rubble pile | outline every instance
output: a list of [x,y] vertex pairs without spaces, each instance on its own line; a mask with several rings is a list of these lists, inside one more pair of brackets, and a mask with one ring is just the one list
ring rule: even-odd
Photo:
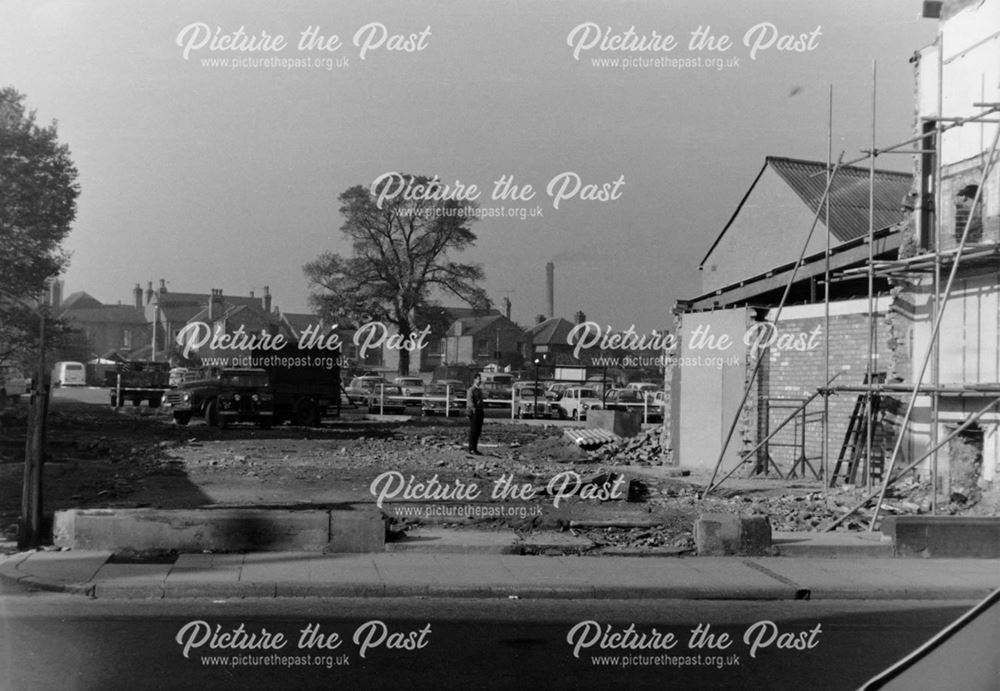
[[604,445],[592,453],[592,458],[597,461],[610,463],[616,465],[637,465],[648,466],[668,464],[670,460],[670,449],[662,444],[663,426],[658,426],[641,433],[635,437],[621,439],[616,442]]
[[596,547],[660,548],[667,547],[675,548],[679,552],[694,550],[694,541],[690,523],[684,526],[668,525],[628,529],[614,528],[572,529],[571,534],[589,539]]

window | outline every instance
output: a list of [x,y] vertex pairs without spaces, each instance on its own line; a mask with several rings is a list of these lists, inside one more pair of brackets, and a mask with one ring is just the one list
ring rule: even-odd
[[982,200],[973,207],[979,187],[973,184],[962,187],[957,193],[955,199],[955,221],[954,236],[959,242],[965,232],[967,222],[969,226],[967,242],[972,243],[982,242]]

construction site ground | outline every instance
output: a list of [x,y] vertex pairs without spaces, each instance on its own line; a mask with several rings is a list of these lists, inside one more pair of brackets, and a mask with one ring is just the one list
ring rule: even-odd
[[[323,508],[376,501],[371,484],[381,473],[392,472],[425,484],[435,477],[444,488],[475,483],[483,491],[473,502],[457,499],[432,503],[455,505],[459,510],[435,516],[399,516],[399,505],[429,504],[427,500],[404,501],[400,495],[385,502],[384,509],[393,519],[392,535],[399,539],[422,526],[514,530],[526,536],[538,531],[558,531],[586,539],[593,548],[650,548],[683,554],[693,549],[692,526],[701,511],[768,515],[775,531],[817,530],[840,517],[863,497],[864,487],[826,491],[818,480],[732,477],[706,498],[701,498],[709,474],[680,475],[680,469],[664,464],[659,428],[589,453],[563,438],[564,426],[489,419],[480,443],[481,457],[465,452],[466,420],[412,417],[380,420],[357,414],[328,420],[321,428],[235,426],[222,431],[199,422],[179,427],[161,410],[128,407],[116,412],[111,407],[55,396],[50,411],[44,485],[45,513],[72,508],[191,508],[213,506],[253,506],[265,508]],[[14,540],[20,507],[27,408],[26,403],[0,411],[0,528],[3,539]],[[929,502],[925,485],[905,481],[886,499],[885,514],[926,512]],[[581,479],[579,495],[588,484],[595,494],[586,499],[575,496],[557,503],[544,491],[553,478],[569,471]],[[530,484],[537,492],[530,500],[492,500],[488,494],[499,478],[512,475],[514,485]],[[939,508],[944,512],[996,513],[986,500],[957,502],[942,496]],[[529,509],[503,516],[462,514],[464,505],[492,503]],[[867,529],[867,513],[860,512],[843,523],[841,530]],[[621,476],[619,497],[605,500],[598,491]]]

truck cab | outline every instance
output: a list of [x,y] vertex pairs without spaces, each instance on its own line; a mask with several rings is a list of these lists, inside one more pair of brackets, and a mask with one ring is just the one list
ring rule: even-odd
[[253,422],[265,427],[271,427],[274,415],[274,398],[268,373],[265,369],[242,368],[225,368],[206,371],[204,377],[186,383],[175,389],[169,390],[163,397],[163,405],[171,410],[175,424],[186,425],[196,416],[203,417],[207,424],[223,428],[232,423],[241,422]]

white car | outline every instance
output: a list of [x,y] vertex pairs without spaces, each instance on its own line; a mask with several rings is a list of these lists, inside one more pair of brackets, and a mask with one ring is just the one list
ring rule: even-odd
[[557,412],[564,417],[569,417],[575,420],[581,420],[585,419],[589,410],[600,410],[603,406],[602,401],[596,389],[588,387],[575,386],[566,389],[557,403]]
[[532,418],[551,417],[552,413],[550,402],[543,387],[532,383],[519,383],[514,385],[514,395],[516,403],[515,416],[519,418],[532,417]]
[[403,396],[407,398],[406,403],[414,405],[419,404],[424,394],[425,386],[424,381],[419,377],[412,377],[402,376],[394,379],[393,383],[401,388]]

